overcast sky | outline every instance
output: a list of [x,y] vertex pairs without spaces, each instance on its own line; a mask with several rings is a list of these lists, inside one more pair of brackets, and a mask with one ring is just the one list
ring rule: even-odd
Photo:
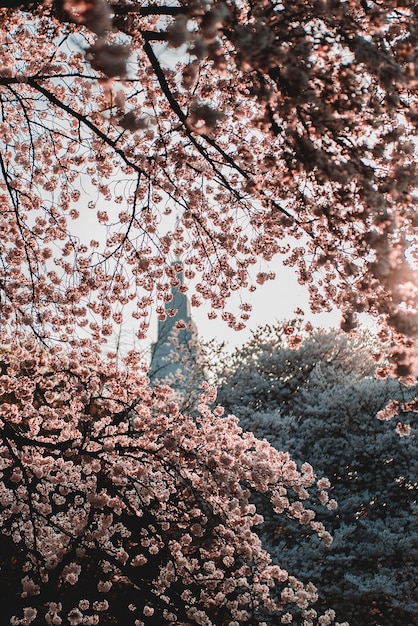
[[[238,293],[233,295],[227,307],[229,311],[239,315],[239,306],[242,301],[250,302],[253,307],[253,311],[245,329],[237,332],[233,330],[222,320],[220,314],[217,320],[209,320],[207,315],[210,310],[210,304],[191,309],[192,318],[196,325],[200,337],[205,340],[215,339],[219,342],[226,342],[228,349],[232,350],[246,341],[257,326],[295,318],[295,309],[300,308],[305,312],[303,319],[312,323],[315,327],[334,328],[339,327],[341,316],[339,312],[335,310],[331,313],[312,314],[309,309],[307,288],[298,284],[295,270],[282,265],[280,257],[276,261],[269,264],[268,269],[276,272],[276,279],[258,287],[256,291],[252,293],[245,291],[241,294],[241,300]],[[129,320],[128,315],[123,326],[121,340],[122,351],[133,347],[144,352],[157,337],[157,322],[154,314],[148,339],[140,342],[135,337],[135,320]]]
[[[257,286],[257,290],[252,293],[245,292],[242,299],[251,303],[253,307],[253,311],[245,329],[241,331],[233,331],[220,319],[209,321],[207,317],[208,307],[201,307],[192,309],[192,317],[197,325],[199,334],[206,339],[216,338],[220,341],[227,341],[231,348],[243,343],[249,338],[251,330],[260,325],[291,319],[295,317],[295,309],[300,308],[305,312],[303,319],[311,321],[314,326],[328,327],[339,327],[341,316],[335,309],[332,313],[312,314],[309,308],[307,287],[298,284],[295,270],[281,265],[280,257],[271,266],[276,273],[276,279],[268,282],[261,286]],[[235,313],[239,311],[240,298],[236,295],[227,309]]]

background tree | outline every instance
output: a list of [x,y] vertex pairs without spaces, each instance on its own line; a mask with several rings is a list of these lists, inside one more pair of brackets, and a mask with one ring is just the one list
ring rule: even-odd
[[280,323],[257,328],[252,334],[250,340],[227,357],[217,357],[220,364],[215,372],[216,380],[219,385],[218,398],[227,411],[239,410],[237,414],[241,419],[245,416],[251,416],[255,411],[281,408],[292,414],[298,410],[301,394],[308,398],[318,390],[320,371],[325,379],[325,388],[330,381],[336,383],[350,375],[356,380],[372,375],[376,367],[375,358],[382,358],[371,336],[362,335],[357,340],[343,334],[318,330],[312,333],[304,331],[299,321]]
[[[330,547],[320,548],[315,538],[303,534],[294,522],[287,521],[278,529],[267,513],[260,534],[270,553],[305,580],[310,579],[318,586],[320,602],[335,609],[339,619],[347,620],[353,626],[416,626],[418,611],[418,596],[414,576],[418,556],[417,483],[418,471],[416,449],[417,426],[415,397],[416,387],[405,388],[395,379],[378,379],[374,374],[370,338],[351,340],[340,333],[315,332],[305,338],[297,349],[287,348],[282,326],[259,329],[251,341],[234,355],[219,391],[219,400],[240,419],[240,425],[260,438],[265,438],[277,449],[286,449],[300,463],[308,461],[320,477],[326,477],[322,484],[331,486],[329,510],[321,507],[316,510],[316,517],[332,530],[334,540]],[[387,421],[391,416],[398,421],[397,430]],[[385,409],[391,400],[391,409]]]

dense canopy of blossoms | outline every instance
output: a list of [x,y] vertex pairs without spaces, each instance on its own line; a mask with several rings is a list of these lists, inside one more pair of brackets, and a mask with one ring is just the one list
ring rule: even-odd
[[336,302],[344,315],[344,328],[351,328],[359,311],[380,316],[391,328],[409,338],[405,348],[395,350],[400,373],[407,373],[417,325],[415,256],[417,216],[416,207],[417,48],[418,16],[415,1],[299,0],[152,2],[73,0],[42,2],[1,0],[0,139],[2,264],[0,274],[2,323],[28,324],[40,335],[76,340],[75,325],[88,326],[96,341],[109,335],[113,322],[119,323],[127,304],[138,322],[138,336],[146,335],[150,302],[158,299],[160,315],[178,277],[168,261],[181,254],[186,267],[186,282],[194,281],[194,305],[210,300],[212,317],[220,313],[232,328],[241,328],[251,309],[244,301],[241,312],[224,309],[230,293],[243,287],[253,289],[273,275],[261,267],[254,284],[250,284],[249,267],[280,253],[286,263],[297,267],[300,282],[308,284],[315,311]]
[[306,625],[332,623],[332,611],[318,618],[311,604],[317,597],[313,585],[304,585],[277,565],[272,564],[253,527],[263,520],[250,500],[251,493],[260,493],[274,515],[287,515],[310,527],[328,545],[332,539],[303,502],[311,497],[310,491],[325,494],[308,463],[299,471],[287,453],[275,451],[269,444],[241,431],[235,417],[220,418],[220,410],[210,411],[207,405],[215,400],[214,390],[205,383],[195,417],[181,414],[167,387],[150,387],[133,352],[125,359],[129,369],[117,370],[110,357],[106,363],[91,359],[80,361],[76,355],[59,352],[49,357],[32,342],[17,344],[2,352],[0,384],[0,507],[0,588],[3,624],[177,624],[224,625],[278,623],[297,606]]

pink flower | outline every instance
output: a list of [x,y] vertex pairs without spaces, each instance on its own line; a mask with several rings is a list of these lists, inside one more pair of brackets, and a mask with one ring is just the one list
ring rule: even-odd
[[143,609],[143,612],[146,617],[151,617],[154,613],[154,608],[150,606],[146,605],[145,605]]
[[401,437],[406,437],[410,436],[411,432],[411,426],[408,424],[400,422],[398,422],[396,428],[397,434]]

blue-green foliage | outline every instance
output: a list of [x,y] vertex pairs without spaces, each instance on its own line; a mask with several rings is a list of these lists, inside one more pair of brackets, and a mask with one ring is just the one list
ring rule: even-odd
[[[280,327],[266,331],[268,336],[277,333],[278,343],[266,341],[266,332],[259,334],[260,339],[241,351],[240,357],[233,356],[229,369],[224,375],[219,393],[220,402],[240,419],[242,427],[267,440],[278,449],[289,451],[298,463],[309,462],[319,476],[328,476],[332,486],[330,496],[338,501],[338,508],[332,511],[321,505],[315,506],[317,518],[325,523],[335,539],[330,547],[325,547],[315,536],[304,533],[297,522],[283,520],[282,525],[267,516],[259,531],[273,558],[302,579],[311,580],[318,587],[320,608],[332,607],[341,621],[346,620],[353,626],[414,626],[418,624],[418,517],[417,494],[418,472],[418,421],[415,412],[403,413],[388,421],[379,421],[375,416],[392,398],[402,403],[413,399],[418,393],[418,387],[405,388],[395,379],[383,380],[375,378],[373,361],[370,356],[373,346],[369,339],[353,342],[341,333],[313,333],[294,351],[286,347]],[[410,437],[400,437],[396,431],[396,422],[408,423],[412,428]]]

